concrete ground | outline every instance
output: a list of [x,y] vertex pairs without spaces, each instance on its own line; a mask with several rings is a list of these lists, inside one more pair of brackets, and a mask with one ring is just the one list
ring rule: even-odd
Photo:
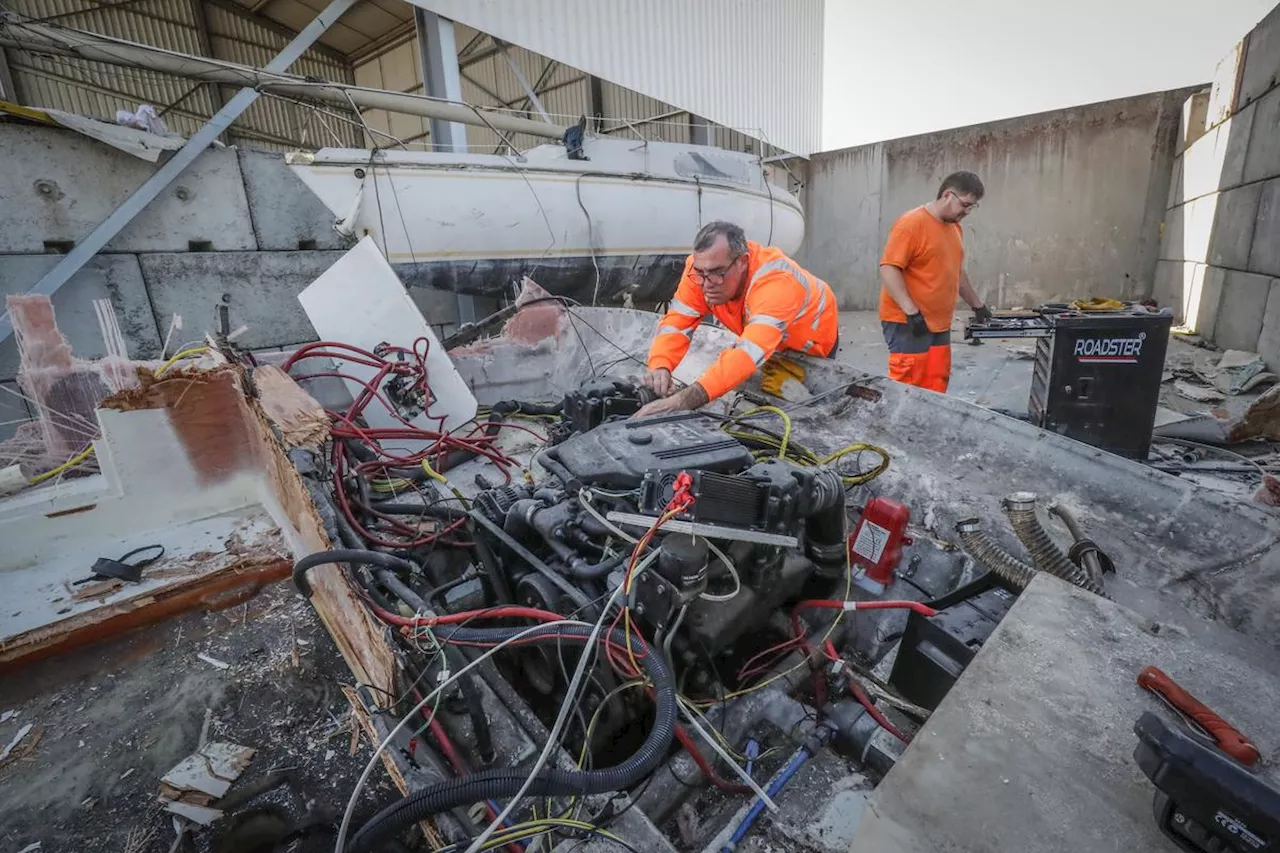
[[[1030,387],[1034,341],[1014,339],[1002,339],[986,342],[979,346],[969,346],[963,340],[963,328],[969,317],[968,312],[958,312],[952,326],[953,360],[952,376],[948,394],[988,407],[1022,413],[1026,411]],[[840,313],[840,349],[838,359],[866,371],[884,375],[887,371],[887,351],[876,311],[851,311]]]
[[[952,325],[952,373],[949,394],[985,407],[1021,414],[1026,413],[1033,367],[1034,339],[993,339],[976,346],[963,341],[963,330],[970,317],[969,311],[959,311]],[[887,352],[876,311],[847,311],[840,315],[840,352],[836,358],[866,371],[884,375],[887,371]],[[1173,381],[1165,381],[1161,391],[1161,410],[1157,417],[1157,424],[1176,419],[1176,414],[1191,415],[1206,413],[1215,408],[1225,408],[1233,415],[1239,415],[1262,391],[1244,394],[1210,404],[1190,400],[1178,394]],[[1222,357],[1220,351],[1194,345],[1175,335],[1170,341],[1166,358],[1166,375],[1176,368],[1194,368],[1207,375]]]

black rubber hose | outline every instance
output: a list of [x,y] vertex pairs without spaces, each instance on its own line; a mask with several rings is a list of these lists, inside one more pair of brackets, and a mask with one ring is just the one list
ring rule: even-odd
[[[613,767],[589,770],[570,770],[553,767],[544,768],[535,776],[526,791],[528,797],[589,796],[628,788],[658,767],[672,744],[677,716],[676,686],[673,674],[663,655],[651,651],[637,659],[652,683],[656,709],[654,723],[638,750],[625,761]],[[490,799],[506,799],[518,793],[530,776],[516,767],[490,770],[425,788],[385,808],[363,826],[352,839],[350,849],[355,853],[369,853],[407,827],[448,809]],[[529,634],[521,641],[541,644],[589,640],[593,629],[585,625],[550,625]],[[443,641],[494,644],[509,639],[527,629],[515,628],[481,629],[459,628],[448,634],[437,633]],[[621,645],[627,644],[627,636],[619,628],[598,639]]]
[[306,577],[308,571],[318,566],[333,563],[348,563],[360,565],[372,565],[398,572],[418,572],[418,568],[414,563],[399,557],[381,552],[362,550],[335,549],[317,552],[306,556],[296,562],[292,572],[293,581],[301,593],[307,598],[311,598],[311,589]]
[[468,513],[459,507],[440,504],[427,504],[389,501],[384,503],[378,503],[374,508],[379,512],[392,515],[417,516],[428,516],[453,521],[468,518]]
[[567,563],[567,570],[574,578],[582,580],[596,580],[607,577],[611,572],[619,568],[631,555],[629,551],[625,549],[612,556],[598,563],[593,564],[580,557]]
[[538,458],[538,462],[552,474],[560,480],[570,494],[575,495],[579,493],[583,485],[581,481],[577,478],[563,465],[556,449],[552,448],[544,451]]

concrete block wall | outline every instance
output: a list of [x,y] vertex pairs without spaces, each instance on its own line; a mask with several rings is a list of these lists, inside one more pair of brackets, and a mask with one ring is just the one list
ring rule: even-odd
[[[171,345],[193,340],[216,328],[216,306],[227,304],[232,328],[248,326],[239,343],[249,349],[289,347],[316,339],[295,295],[355,243],[332,230],[333,216],[285,164],[281,155],[247,149],[217,148],[208,150],[83,269],[54,295],[58,323],[78,356],[95,357],[106,353],[91,300],[110,299],[132,358],[157,358],[174,313],[184,320]],[[156,166],[62,128],[0,122],[0,161],[14,167],[0,171],[0,296],[29,291],[75,242],[84,238],[144,181]],[[22,400],[13,394],[19,356],[12,336],[0,346],[0,440],[12,434],[15,420],[31,416]],[[416,302],[441,335],[450,333],[458,322],[456,297],[439,291],[410,288]]]
[[1175,158],[1156,278],[1155,298],[1174,306],[1182,323],[1221,347],[1261,352],[1271,370],[1280,370],[1280,9],[1279,5],[1226,55],[1215,71],[1202,135],[1190,137]]
[[1048,301],[1102,295],[1133,299],[1151,294],[1170,179],[1170,166],[1180,126],[1195,128],[1194,111],[1208,112],[1207,98],[1184,118],[1183,104],[1196,88],[1123,99],[818,154],[810,159],[806,198],[806,239],[797,257],[832,285],[843,309],[874,309],[879,298],[878,261],[890,227],[900,214],[934,198],[943,176],[958,169],[975,171],[988,189],[979,209],[964,221],[967,270],[975,286],[990,304],[1001,307],[1033,306]]

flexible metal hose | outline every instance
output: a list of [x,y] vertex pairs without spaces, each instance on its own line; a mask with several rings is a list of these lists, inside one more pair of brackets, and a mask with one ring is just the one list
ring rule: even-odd
[[1104,592],[1100,585],[1091,580],[1081,568],[1075,565],[1053,541],[1041,525],[1036,512],[1036,494],[1028,492],[1020,492],[1009,495],[1002,503],[1015,534],[1029,553],[1036,568],[1054,575],[1068,582],[1100,595]]
[[981,521],[976,518],[959,521],[956,526],[963,548],[981,564],[1019,589],[1024,588],[1036,574],[1036,568],[1016,558],[1003,548],[987,533],[981,530]]

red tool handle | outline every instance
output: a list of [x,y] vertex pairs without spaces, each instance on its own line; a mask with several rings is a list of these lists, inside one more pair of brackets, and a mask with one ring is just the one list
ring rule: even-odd
[[1220,750],[1246,765],[1253,765],[1260,759],[1260,753],[1256,745],[1242,733],[1193,696],[1159,668],[1148,665],[1137,677],[1138,684],[1145,689],[1161,695],[1174,707],[1201,726],[1215,741]]

